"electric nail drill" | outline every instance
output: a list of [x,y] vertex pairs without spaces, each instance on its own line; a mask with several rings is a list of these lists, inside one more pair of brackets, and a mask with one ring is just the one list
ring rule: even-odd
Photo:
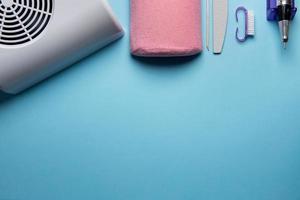
[[288,40],[289,40],[289,31],[290,23],[293,19],[296,14],[297,10],[295,6],[295,0],[267,0],[267,20],[270,21],[277,21],[279,26],[281,37],[281,39],[283,43],[284,48],[286,48]]

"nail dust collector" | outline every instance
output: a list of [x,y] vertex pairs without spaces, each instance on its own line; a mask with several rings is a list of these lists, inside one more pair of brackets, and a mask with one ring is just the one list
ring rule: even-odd
[[7,93],[15,94],[52,75],[88,55],[94,52],[100,48],[122,36],[123,32],[121,27],[114,16],[106,0],[0,0],[0,90]]

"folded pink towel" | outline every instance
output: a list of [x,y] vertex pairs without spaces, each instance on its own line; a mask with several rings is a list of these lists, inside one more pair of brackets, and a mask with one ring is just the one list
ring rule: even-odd
[[137,56],[154,57],[188,56],[196,54],[202,51],[201,19],[201,0],[131,0],[131,50],[132,54]]

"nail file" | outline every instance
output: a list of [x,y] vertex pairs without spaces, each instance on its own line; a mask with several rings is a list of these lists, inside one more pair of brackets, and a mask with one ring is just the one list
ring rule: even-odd
[[211,10],[210,5],[210,0],[206,0],[206,47],[209,52],[210,48],[210,8]]
[[228,0],[213,0],[213,52],[216,54],[218,54],[222,53],[223,47],[224,42],[226,34],[228,17]]

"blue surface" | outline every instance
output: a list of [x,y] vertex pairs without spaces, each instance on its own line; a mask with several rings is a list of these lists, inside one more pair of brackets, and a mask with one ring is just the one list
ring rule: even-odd
[[299,14],[295,19],[291,32],[291,43],[286,51],[282,51],[276,24],[265,22],[265,1],[244,1],[243,5],[256,10],[257,36],[240,46],[234,39],[235,25],[234,10],[242,1],[230,0],[230,15],[228,33],[224,53],[219,56],[215,56],[205,50],[201,56],[189,59],[153,60],[134,59],[129,53],[129,1],[111,0],[112,6],[121,20],[127,32],[124,38],[62,73],[15,97],[0,102],[0,200],[62,200],[69,199],[142,200],[167,199],[176,200],[224,200],[300,200],[300,65],[299,58],[300,34]]

